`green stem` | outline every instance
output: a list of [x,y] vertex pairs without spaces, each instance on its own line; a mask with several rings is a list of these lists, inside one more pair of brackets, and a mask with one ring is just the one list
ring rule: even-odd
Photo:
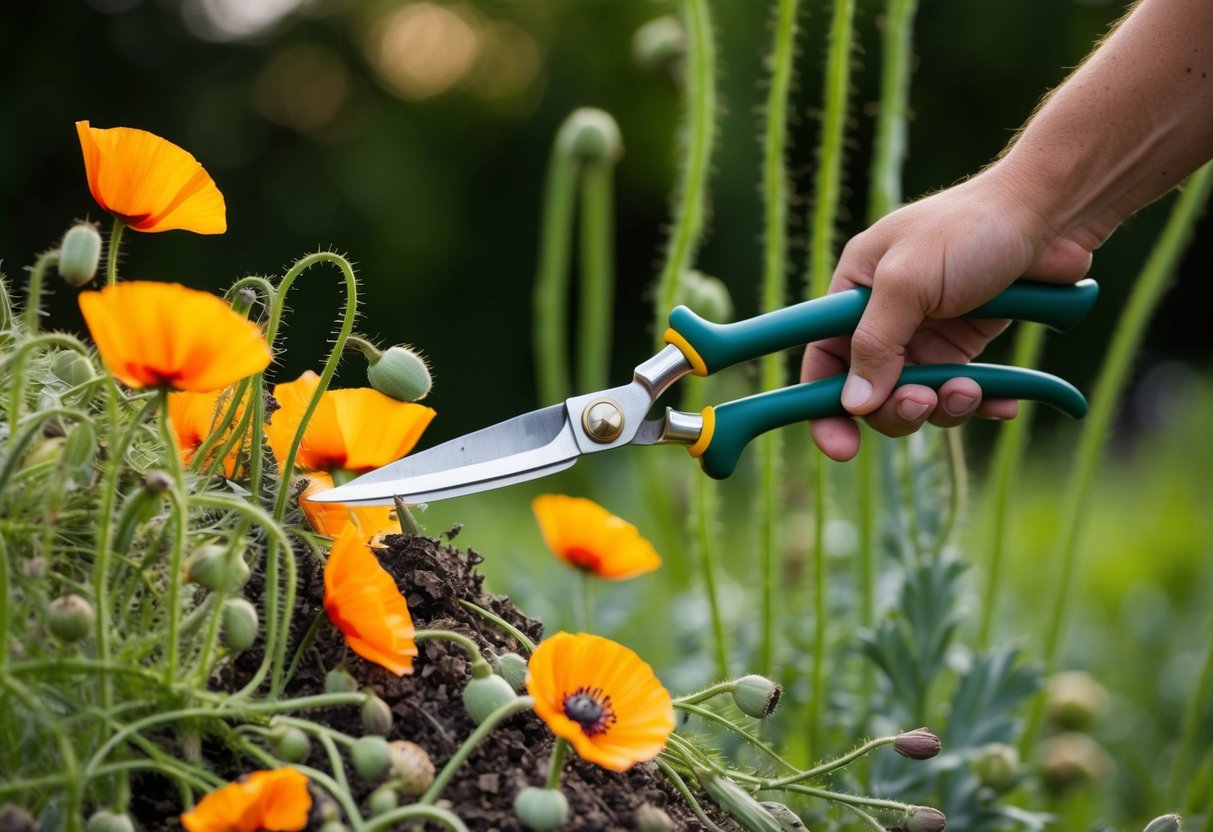
[[872,740],[837,758],[805,771],[783,778],[764,782],[764,788],[781,788],[787,785],[800,782],[804,780],[817,778],[846,766],[876,749],[891,744],[896,740],[895,735]]
[[795,784],[779,787],[784,790],[850,806],[868,807],[901,814],[907,814],[915,807],[895,801],[847,794]]
[[560,785],[560,780],[563,764],[569,748],[569,744],[567,740],[558,737],[554,744],[549,766],[549,771],[546,782],[546,788],[551,789],[558,789]]
[[580,267],[580,306],[577,380],[580,390],[594,390],[606,388],[609,383],[615,280],[614,245],[614,167],[611,161],[587,164],[582,168],[581,189]]
[[430,786],[417,802],[421,804],[431,804],[435,802],[453,775],[480,742],[502,721],[518,713],[528,710],[533,707],[534,701],[530,696],[523,696],[502,706],[488,715],[467,738],[438,774]]
[[696,715],[705,720],[715,723],[748,742],[754,747],[778,764],[794,771],[799,771],[794,766],[754,735],[725,717],[710,710],[684,701],[674,701],[675,709]]
[[468,654],[471,660],[471,670],[473,678],[484,678],[493,673],[491,667],[484,658],[479,648],[470,638],[449,630],[416,630],[413,636],[414,642],[420,643],[426,640],[444,640],[453,642],[461,646]]
[[[222,619],[223,606],[228,594],[228,587],[224,587],[214,593],[213,600],[201,649],[198,654],[193,677],[198,687],[205,687],[207,681],[210,677],[214,652]],[[230,537],[224,557],[229,560],[242,556],[237,550],[241,548],[250,522],[247,517],[242,517]]]
[[[874,627],[876,618],[876,582],[877,566],[876,533],[877,511],[875,482],[878,456],[880,452],[879,439],[876,432],[861,426],[862,446],[856,463],[858,475],[857,490],[858,515],[857,519],[859,538],[856,561],[860,600],[859,607],[859,625],[868,632]],[[861,724],[866,720],[870,710],[875,687],[875,672],[870,662],[863,662],[861,674],[859,698],[860,703],[859,714]]]
[[1195,745],[1202,732],[1202,722],[1206,714],[1213,713],[1209,706],[1213,699],[1213,627],[1209,627],[1206,650],[1201,672],[1198,678],[1197,685],[1188,702],[1179,736],[1179,745],[1172,763],[1168,803],[1178,811],[1183,811],[1185,807],[1184,797],[1191,783],[1193,771],[1192,758]]
[[583,569],[577,569],[578,608],[579,628],[584,632],[591,632],[593,628],[593,594],[592,579],[589,572]]
[[564,134],[570,121],[566,119],[554,140],[548,167],[540,231],[538,264],[532,302],[534,318],[533,345],[539,398],[545,404],[562,400],[570,396],[569,351],[567,332],[567,308],[570,256],[576,184],[576,165],[573,156],[564,150]]
[[126,225],[115,215],[106,251],[106,264],[107,286],[114,286],[118,280],[117,269],[117,264],[120,254],[121,241]]
[[[1136,350],[1154,310],[1168,287],[1177,264],[1213,187],[1213,164],[1206,164],[1187,181],[1123,311],[1106,354],[1092,397],[1092,406],[1084,426],[1060,514],[1062,526],[1057,539],[1056,558],[1062,565],[1050,614],[1046,623],[1043,656],[1045,674],[1052,673],[1056,667],[1069,614],[1076,603],[1071,596],[1073,579],[1080,549],[1090,487],[1120,396],[1128,377]],[[1024,742],[1031,742],[1043,719],[1045,699],[1038,697]]]
[[685,782],[675,769],[667,762],[659,757],[655,761],[659,769],[689,805],[699,821],[710,832],[723,832],[723,830],[708,817]]
[[528,654],[533,653],[536,648],[535,643],[519,630],[500,617],[490,611],[464,599],[459,599],[459,604],[466,609],[493,623],[512,637]]
[[0,378],[8,377],[10,385],[8,413],[10,447],[15,437],[23,408],[24,400],[25,363],[31,353],[43,346],[57,346],[73,350],[87,357],[89,349],[78,339],[70,335],[58,333],[48,333],[34,336],[21,342],[10,351],[0,355]]
[[[365,832],[376,832],[390,828],[398,822],[413,819],[435,823],[441,825],[454,832],[468,832],[467,828],[459,817],[448,810],[440,807],[425,805],[413,804],[398,808],[377,816],[365,825]],[[407,825],[403,828],[412,828]]]
[[910,81],[911,45],[917,0],[888,0],[882,37],[882,61],[880,91],[869,180],[868,219],[873,223],[897,207],[902,199],[902,169],[907,147],[906,126]]
[[827,506],[826,494],[829,486],[827,457],[818,453],[815,459],[813,550],[812,558],[814,613],[813,659],[810,674],[810,691],[808,699],[808,730],[809,760],[820,753],[824,738],[824,705],[827,697],[825,668],[827,661],[828,631],[829,612],[827,608],[828,564],[825,533]]
[[716,49],[709,0],[682,0],[683,17],[687,35],[685,154],[685,160],[674,215],[673,229],[654,296],[655,302],[656,342],[659,349],[663,344],[663,325],[679,296],[682,276],[693,264],[695,252],[702,237],[707,211],[707,196],[716,126]]
[[27,334],[32,335],[38,332],[40,324],[41,302],[42,288],[46,270],[58,262],[59,253],[56,249],[40,254],[30,270],[30,274],[27,301],[23,316]]
[[10,607],[15,606],[11,601],[10,588],[10,571],[11,567],[8,554],[7,536],[0,535],[0,599],[4,599],[4,603],[0,605],[0,675],[7,672],[9,657],[9,644],[8,639],[10,623]]
[[872,832],[886,832],[887,828],[874,817],[862,809],[857,806],[844,803],[843,806],[853,814],[857,816],[862,824]]
[[212,414],[207,434],[194,453],[189,467],[191,471],[198,471],[203,465],[204,460],[211,456],[211,452],[216,443],[223,439],[225,443],[213,460],[220,464],[238,437],[238,431],[225,439],[224,435],[228,432],[237,416],[244,397],[252,380],[248,378],[242,380],[228,397],[219,396],[216,411]]
[[737,686],[736,680],[730,679],[708,686],[700,690],[672,700],[676,706],[683,704],[697,704],[720,695],[733,692]]
[[158,394],[157,425],[165,450],[168,470],[173,483],[168,492],[172,508],[174,529],[172,538],[167,579],[168,585],[168,628],[163,683],[169,686],[176,677],[180,645],[181,607],[180,594],[183,577],[182,566],[188,523],[188,504],[183,482],[182,465],[168,417],[168,388],[163,388]]

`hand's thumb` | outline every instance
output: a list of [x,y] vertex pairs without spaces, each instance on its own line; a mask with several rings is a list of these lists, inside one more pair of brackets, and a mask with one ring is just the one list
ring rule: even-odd
[[890,395],[902,370],[907,346],[926,315],[918,295],[912,291],[898,291],[895,283],[887,281],[883,284],[878,280],[874,285],[871,298],[851,340],[851,368],[842,393],[842,405],[854,415],[865,415],[877,409]]

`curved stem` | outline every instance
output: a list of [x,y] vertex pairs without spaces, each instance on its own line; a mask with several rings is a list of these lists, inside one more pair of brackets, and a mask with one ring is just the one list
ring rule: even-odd
[[723,832],[723,830],[708,817],[683,779],[670,764],[658,756],[655,762],[660,770],[688,804],[702,825],[711,832]]
[[418,630],[414,632],[413,639],[417,643],[427,640],[445,640],[453,642],[461,646],[468,653],[471,660],[471,670],[473,678],[482,678],[492,674],[491,667],[484,658],[478,646],[470,638],[454,632],[445,630]]
[[30,276],[26,307],[23,316],[27,333],[32,335],[38,332],[40,324],[41,302],[42,288],[46,269],[58,262],[59,253],[56,249],[40,254],[30,270]]
[[710,710],[690,703],[675,701],[674,705],[675,709],[694,714],[705,720],[715,723],[748,742],[754,747],[780,765],[798,773],[800,771],[754,735],[726,718]]
[[815,767],[791,776],[775,780],[771,780],[764,783],[764,788],[780,788],[789,784],[819,777],[848,765],[852,762],[883,746],[892,744],[897,738],[893,736],[871,740],[848,753]]
[[388,828],[399,821],[414,819],[440,824],[453,832],[468,832],[467,828],[458,816],[446,809],[428,805],[413,804],[392,810],[376,817],[365,825],[365,832],[376,832]]
[[847,794],[795,784],[789,784],[779,788],[784,790],[850,806],[868,807],[903,814],[908,813],[915,807],[895,801]]
[[676,707],[681,704],[697,704],[719,695],[733,692],[737,685],[736,680],[728,679],[687,695],[675,698],[673,702]]
[[422,804],[432,804],[460,766],[484,737],[500,722],[518,713],[531,709],[535,701],[530,696],[523,696],[502,706],[488,715],[467,738],[447,762],[418,802]]
[[533,653],[536,648],[535,643],[519,630],[500,617],[490,611],[464,599],[459,599],[459,604],[466,609],[493,623],[503,630],[518,642],[521,647],[529,653]]
[[121,241],[126,225],[115,215],[106,249],[106,264],[107,286],[112,286],[116,284],[118,278],[117,271],[117,264],[120,254]]

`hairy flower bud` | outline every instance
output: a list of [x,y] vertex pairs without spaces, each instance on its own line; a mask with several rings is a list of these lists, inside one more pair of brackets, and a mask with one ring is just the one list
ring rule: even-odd
[[390,732],[393,722],[391,709],[386,702],[372,692],[367,691],[367,697],[361,708],[361,719],[363,728],[366,733],[385,736]]
[[297,727],[276,723],[271,726],[268,738],[271,750],[276,757],[286,763],[301,763],[310,755],[311,743],[306,733]]
[[224,545],[208,544],[200,547],[193,552],[186,561],[186,570],[191,581],[213,591],[232,591],[240,588],[248,581],[250,571],[239,549]]
[[124,813],[116,813],[106,809],[100,809],[92,814],[86,822],[85,832],[135,832],[135,827],[130,817]]
[[567,820],[569,813],[569,807],[567,799],[559,789],[526,787],[516,795],[513,805],[514,812],[524,826],[537,832],[544,832],[555,829]]
[[685,305],[697,314],[715,323],[725,323],[732,319],[734,312],[734,306],[728,289],[720,279],[693,270],[683,273],[678,302]]
[[717,804],[747,832],[782,832],[779,822],[747,791],[730,778],[706,769],[696,771],[696,777],[704,790]]
[[1048,713],[1051,721],[1060,728],[1071,730],[1080,730],[1089,726],[1106,709],[1107,695],[1105,690],[1090,674],[1080,671],[1069,671],[1056,674],[1049,680],[1047,697]]
[[469,715],[478,725],[492,713],[517,698],[514,688],[502,677],[491,673],[479,678],[472,678],[465,687],[463,693],[463,702]]
[[98,269],[102,243],[100,233],[93,223],[80,223],[70,228],[65,234],[59,248],[58,271],[63,278],[70,286],[78,288],[86,285],[94,279]]
[[983,785],[997,792],[1003,792],[1010,788],[1019,777],[1020,759],[1017,749],[1009,745],[996,743],[985,746],[974,760],[973,765],[974,772]]
[[415,743],[403,740],[397,740],[389,744],[389,752],[391,768],[399,783],[399,790],[404,794],[410,796],[418,796],[423,794],[433,782],[435,775],[435,769],[432,759],[426,751]]
[[607,112],[594,108],[578,108],[567,117],[561,126],[556,141],[560,151],[577,159],[592,163],[602,163],[616,160],[622,156],[623,148],[620,130],[614,118]]
[[1181,817],[1177,814],[1168,814],[1156,818],[1149,822],[1142,832],[1181,832],[1182,828]]
[[373,782],[380,780],[384,777],[392,763],[392,756],[389,744],[383,737],[376,735],[367,735],[356,740],[350,748],[349,755],[355,771],[365,780]]
[[941,832],[946,828],[947,822],[946,816],[938,810],[930,807],[918,806],[911,809],[903,821],[903,825],[906,832]]
[[521,692],[525,687],[525,681],[527,670],[527,660],[516,653],[509,652],[501,655],[496,660],[496,671],[511,687],[516,692]]
[[432,385],[432,377],[428,364],[421,355],[408,346],[398,345],[390,348],[379,354],[378,358],[373,359],[368,355],[368,381],[375,390],[401,402],[414,402],[423,399],[430,392]]
[[[91,422],[83,421],[74,426],[66,438],[61,459],[66,471],[85,472],[90,471],[98,448],[96,434]],[[88,480],[88,474],[84,473],[84,478]]]
[[932,758],[938,755],[941,749],[941,739],[923,727],[918,729],[900,734],[896,738],[893,744],[894,750],[902,756],[916,760],[924,760]]
[[95,622],[95,613],[90,603],[79,595],[68,594],[51,601],[47,609],[47,626],[51,633],[61,640],[70,642],[82,640],[91,632]]
[[659,71],[670,67],[681,61],[686,53],[686,35],[680,20],[672,15],[665,15],[649,21],[641,26],[635,33],[632,40],[632,49],[635,62],[642,69],[649,71]]
[[70,387],[77,387],[98,378],[94,366],[87,356],[73,350],[64,350],[59,352],[53,360],[51,366],[52,373],[61,381]]
[[224,601],[222,612],[222,630],[225,644],[234,652],[241,652],[249,648],[255,641],[259,632],[259,619],[255,607],[248,601],[242,598],[231,598]]
[[664,810],[650,803],[646,802],[637,809],[635,815],[635,826],[638,832],[672,832],[675,828],[674,822]]
[[782,832],[807,832],[807,828],[801,818],[786,805],[775,801],[762,801],[761,804],[766,811],[773,816],[779,825]]
[[738,707],[744,714],[759,719],[764,719],[772,714],[778,706],[782,693],[781,686],[761,675],[748,675],[737,679],[733,692],[733,698]]

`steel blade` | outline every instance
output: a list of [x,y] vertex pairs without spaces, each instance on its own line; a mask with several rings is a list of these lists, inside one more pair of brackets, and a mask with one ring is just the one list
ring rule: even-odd
[[571,467],[581,453],[572,427],[567,424],[565,405],[560,404],[522,415],[449,441],[382,467],[338,487],[312,496],[311,502],[336,502],[369,505],[391,505],[397,496],[409,503],[429,502],[491,489],[536,478]]

